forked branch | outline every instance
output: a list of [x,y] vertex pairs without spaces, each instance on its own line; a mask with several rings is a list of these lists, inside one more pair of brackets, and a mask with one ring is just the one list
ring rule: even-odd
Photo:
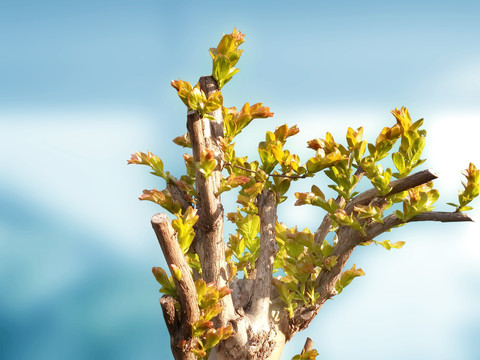
[[[398,218],[393,214],[386,217],[382,223],[373,223],[367,226],[365,235],[347,226],[340,226],[337,232],[338,242],[331,255],[336,256],[337,262],[335,266],[329,270],[322,270],[317,280],[317,286],[320,295],[316,305],[308,307],[301,307],[296,309],[294,317],[291,320],[291,333],[287,336],[292,337],[294,333],[306,328],[316,315],[326,300],[330,298],[336,294],[335,285],[355,247],[360,243],[372,239],[396,226],[406,223],[404,220]],[[351,213],[355,205],[367,205],[375,199],[383,200],[388,196],[419,186],[435,179],[439,176],[433,170],[424,170],[401,179],[393,181],[389,185],[392,189],[386,196],[379,196],[377,189],[371,189],[364,192],[354,198],[347,204],[345,208],[347,212]],[[453,222],[466,221],[473,221],[470,217],[462,213],[456,212],[425,212],[411,218],[406,222],[429,221]],[[328,213],[323,220],[315,235],[315,242],[322,241],[327,234],[331,226],[331,220]],[[341,198],[336,200],[340,203],[345,200]]]
[[379,196],[378,190],[374,188],[366,191],[358,195],[350,201],[347,205],[345,210],[349,213],[353,210],[354,206],[361,205],[368,205],[374,198],[379,197],[384,198],[407,190],[427,183],[438,178],[438,173],[430,169],[427,169],[413,174],[403,178],[390,182],[389,185],[392,189],[390,192],[383,196]]
[[[469,216],[464,213],[458,212],[424,212],[413,217],[406,222],[430,221],[449,222],[471,222],[473,221]],[[405,223],[403,220],[396,217],[394,213],[385,218],[383,223],[374,223],[369,226],[367,230],[367,239],[372,239],[394,227],[401,225]]]

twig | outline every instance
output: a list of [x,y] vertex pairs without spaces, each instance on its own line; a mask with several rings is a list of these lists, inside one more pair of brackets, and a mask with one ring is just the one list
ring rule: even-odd
[[379,197],[384,198],[418,186],[438,178],[438,173],[430,169],[428,169],[413,174],[401,179],[396,180],[389,183],[389,185],[392,189],[390,192],[383,196],[379,196],[377,188],[370,189],[358,195],[350,201],[347,205],[346,209],[347,213],[351,212],[355,206],[362,205],[368,205],[374,198]]
[[270,176],[274,177],[278,177],[294,179],[301,179],[306,178],[312,176],[308,174],[298,175],[294,175],[276,174],[267,174]]
[[[432,170],[424,170],[401,179],[393,181],[389,185],[392,189],[388,194],[382,197],[383,198],[423,184],[437,178],[438,174]],[[345,208],[347,213],[351,213],[354,207],[360,205],[368,205],[374,198],[378,197],[378,190],[374,188],[366,191],[358,195],[349,201]],[[321,224],[315,233],[315,243],[321,243],[328,233],[332,224],[333,223],[328,213],[323,219]],[[355,174],[360,180],[364,173],[363,169],[359,167]],[[345,199],[342,197],[338,197],[336,201],[342,208],[345,204]]]
[[[312,176],[308,174],[299,175],[295,175],[277,174],[267,174],[267,176],[276,177],[288,178],[293,179],[301,179],[306,178]],[[255,174],[257,174],[257,171],[253,170],[237,165],[233,165],[230,163],[225,163],[225,165],[237,168],[241,170]]]
[[[473,221],[469,216],[463,213],[459,212],[425,212],[411,218],[407,222],[431,221],[450,222],[469,222]],[[374,223],[369,226],[367,230],[367,240],[372,239],[396,226],[406,223],[403,220],[396,217],[395,214],[391,214],[384,219],[383,223]]]

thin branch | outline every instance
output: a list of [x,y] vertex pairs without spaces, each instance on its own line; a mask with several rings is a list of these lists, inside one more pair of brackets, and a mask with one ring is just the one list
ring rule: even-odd
[[[424,213],[414,216],[406,222],[432,221],[449,222],[469,222],[473,221],[469,216],[463,213],[459,212],[424,212]],[[374,223],[369,226],[367,230],[367,234],[366,239],[370,240],[394,227],[398,226],[405,223],[404,221],[396,217],[394,213],[385,218],[383,223]]]
[[368,205],[374,198],[379,197],[384,198],[421,185],[438,178],[438,173],[430,169],[428,169],[413,174],[403,178],[390,182],[389,185],[392,189],[390,192],[383,196],[380,196],[377,189],[375,188],[366,191],[358,195],[350,201],[347,205],[346,209],[347,213],[351,212],[355,206],[362,205]]
[[[389,193],[382,197],[383,198],[409,189],[426,183],[437,178],[438,174],[432,170],[427,169],[398,180],[392,181],[389,185],[392,189]],[[358,195],[349,201],[345,208],[347,213],[351,213],[354,207],[360,205],[367,205],[374,199],[379,196],[377,188],[372,188]],[[315,243],[321,243],[330,230],[332,221],[328,213],[323,219],[321,224],[315,233]],[[359,181],[364,174],[363,169],[360,166],[355,174],[359,177]],[[336,201],[341,207],[345,205],[345,199],[342,197],[338,197]]]
[[[308,174],[299,175],[295,175],[277,174],[267,174],[267,176],[276,177],[288,178],[293,179],[301,179],[306,178],[312,176]],[[253,170],[237,165],[233,165],[230,163],[225,163],[225,165],[240,169],[241,170],[255,174],[257,174],[257,171]]]
[[[171,225],[169,218],[164,214],[157,214],[152,217],[151,222],[161,248],[171,272],[175,283],[181,308],[181,318],[182,334],[184,339],[191,337],[191,325],[199,319],[200,312],[199,310],[196,290],[190,270],[178,243],[175,232]],[[179,280],[174,274],[174,269],[172,265],[179,269],[182,277]]]
[[276,252],[277,251],[275,237],[276,211],[276,197],[274,192],[270,190],[265,190],[259,195],[257,203],[260,220],[260,246],[259,255],[256,261],[256,277],[252,289],[251,307],[248,312],[253,318],[255,323],[268,326],[270,313],[270,296],[273,273],[273,264]]
[[254,170],[253,170],[237,165],[233,165],[230,163],[225,163],[226,166],[229,166],[237,168],[241,170],[255,174],[258,173]]
[[311,175],[307,174],[299,175],[295,175],[277,174],[267,174],[272,177],[276,177],[287,178],[296,180],[297,179],[303,179],[309,177],[311,177]]

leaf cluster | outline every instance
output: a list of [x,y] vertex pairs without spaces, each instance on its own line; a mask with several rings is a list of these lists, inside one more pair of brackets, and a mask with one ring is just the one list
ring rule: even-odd
[[228,338],[233,333],[233,329],[231,325],[227,325],[226,327],[214,328],[214,324],[211,320],[219,314],[223,309],[219,301],[224,297],[233,291],[225,286],[217,290],[215,283],[207,283],[202,279],[195,281],[195,283],[200,311],[200,318],[192,326],[193,347],[191,351],[196,355],[198,359],[207,359],[211,349],[216,346],[219,342]]
[[472,208],[471,206],[467,206],[473,199],[479,196],[479,171],[472,162],[470,163],[468,168],[462,173],[466,178],[467,182],[462,182],[464,189],[459,191],[458,200],[460,204],[448,203],[448,204],[455,207],[457,212],[471,210]]
[[[195,282],[198,304],[200,311],[200,318],[192,324],[192,347],[191,351],[200,359],[206,359],[211,349],[216,346],[219,342],[229,337],[233,332],[231,325],[225,327],[215,328],[212,319],[218,315],[223,309],[220,300],[227,295],[231,293],[231,289],[224,287],[218,289],[214,283],[206,283],[202,278]],[[175,304],[176,310],[178,313],[180,309],[178,301],[178,297],[174,282],[172,276],[168,276],[164,269],[155,266],[152,271],[156,279],[161,284],[160,292],[172,297],[177,300]],[[172,270],[179,281],[181,276],[180,272],[175,271],[175,265]],[[186,344],[178,344],[182,347]]]
[[212,74],[218,84],[220,89],[240,70],[234,67],[239,60],[243,50],[237,49],[244,41],[244,35],[235,29],[231,34],[224,35],[216,48],[210,48],[209,52],[212,58],[213,62]]

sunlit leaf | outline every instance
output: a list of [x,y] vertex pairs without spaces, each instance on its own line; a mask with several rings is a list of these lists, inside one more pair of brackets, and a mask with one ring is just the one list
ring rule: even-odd
[[175,278],[179,281],[182,279],[182,273],[180,269],[174,264],[170,264],[170,267]]

